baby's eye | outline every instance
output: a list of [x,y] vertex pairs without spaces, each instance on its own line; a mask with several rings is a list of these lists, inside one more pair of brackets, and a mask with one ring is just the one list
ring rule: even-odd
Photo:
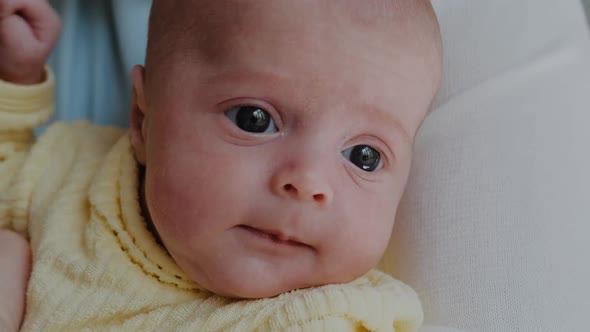
[[383,166],[380,153],[374,148],[370,146],[366,145],[357,145],[347,149],[342,152],[342,155],[349,160],[355,165],[363,170],[368,172],[372,172]]
[[275,123],[270,114],[264,109],[254,106],[237,106],[232,108],[225,113],[228,118],[244,131],[252,133],[259,133],[268,134],[275,133],[277,130]]

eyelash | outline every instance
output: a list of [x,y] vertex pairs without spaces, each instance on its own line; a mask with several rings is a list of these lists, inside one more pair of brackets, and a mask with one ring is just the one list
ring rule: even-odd
[[[347,144],[347,147],[340,152],[342,156],[346,161],[348,163],[353,166],[364,174],[372,174],[376,173],[385,168],[389,165],[389,159],[383,148],[373,140],[369,140],[361,138],[355,140],[354,144]],[[368,170],[355,164],[349,157],[355,148],[362,148],[364,147],[368,147],[378,153],[378,163],[373,170]]]
[[282,119],[281,115],[275,107],[270,103],[260,99],[250,98],[234,98],[218,104],[218,109],[226,113],[232,109],[242,107],[253,107],[262,109],[268,112],[271,116],[273,120],[277,123],[278,127],[282,127]]
[[238,128],[248,133],[265,135],[266,134],[272,134],[278,132],[277,124],[272,115],[266,110],[261,107],[253,106],[235,106],[226,111],[225,114]]

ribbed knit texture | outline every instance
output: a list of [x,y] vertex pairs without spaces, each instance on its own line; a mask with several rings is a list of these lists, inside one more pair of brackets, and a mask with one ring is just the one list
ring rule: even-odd
[[349,284],[333,285],[294,291],[270,299],[238,300],[221,297],[203,289],[185,275],[147,229],[139,209],[137,166],[133,156],[127,130],[99,127],[83,122],[52,125],[34,146],[30,130],[46,119],[51,113],[53,78],[50,72],[45,83],[30,87],[20,87],[0,82],[0,227],[14,229],[29,238],[33,254],[33,269],[28,291],[24,331],[82,331],[86,330],[129,331],[362,331],[414,331],[421,325],[423,317],[420,302],[412,289],[387,275],[375,270]]

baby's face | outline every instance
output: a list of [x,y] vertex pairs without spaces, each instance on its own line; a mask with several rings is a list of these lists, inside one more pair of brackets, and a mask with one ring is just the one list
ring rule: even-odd
[[355,19],[355,13],[311,2],[269,1],[266,5],[221,23],[208,40],[211,45],[186,40],[178,50],[171,50],[165,66],[145,81],[141,67],[135,69],[136,111],[145,116],[139,130],[142,142],[133,141],[139,161],[146,164],[145,190],[146,202],[154,224],[166,248],[183,270],[203,287],[222,295],[251,298],[273,296],[290,290],[331,283],[347,282],[362,275],[377,264],[388,242],[398,206],[409,172],[414,135],[436,91],[438,78],[424,58],[404,49],[412,43],[403,41],[403,33],[376,25],[392,23]]

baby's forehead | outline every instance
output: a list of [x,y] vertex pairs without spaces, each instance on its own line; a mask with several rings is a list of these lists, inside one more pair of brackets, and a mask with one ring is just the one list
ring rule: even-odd
[[[417,41],[437,39],[438,29],[435,18],[428,0],[304,0],[300,1],[284,0],[217,0],[213,1],[199,0],[154,0],[150,20],[148,51],[148,58],[159,58],[180,48],[192,47],[209,54],[222,52],[243,33],[256,34],[262,36],[272,32],[289,31],[294,39],[293,34],[298,31],[300,35],[306,35],[320,39],[317,30],[336,28],[343,36],[353,31],[362,31],[366,39],[381,40],[385,45],[409,39]],[[430,35],[428,39],[421,36],[426,33]]]
[[[268,15],[274,15],[282,13],[286,13],[305,21],[314,19],[328,20],[344,18],[349,21],[359,21],[365,24],[374,24],[383,19],[395,23],[400,23],[402,18],[408,18],[417,12],[422,11],[429,7],[428,0],[331,0],[303,0],[299,1],[285,0],[178,0],[171,1],[166,0],[153,0],[152,14],[162,18],[169,23],[182,22],[189,18],[196,22],[208,23],[218,20],[224,20],[230,25],[234,24],[241,19],[254,19],[251,23],[256,24],[256,18],[261,19]],[[306,15],[297,17],[297,13],[305,13]]]

